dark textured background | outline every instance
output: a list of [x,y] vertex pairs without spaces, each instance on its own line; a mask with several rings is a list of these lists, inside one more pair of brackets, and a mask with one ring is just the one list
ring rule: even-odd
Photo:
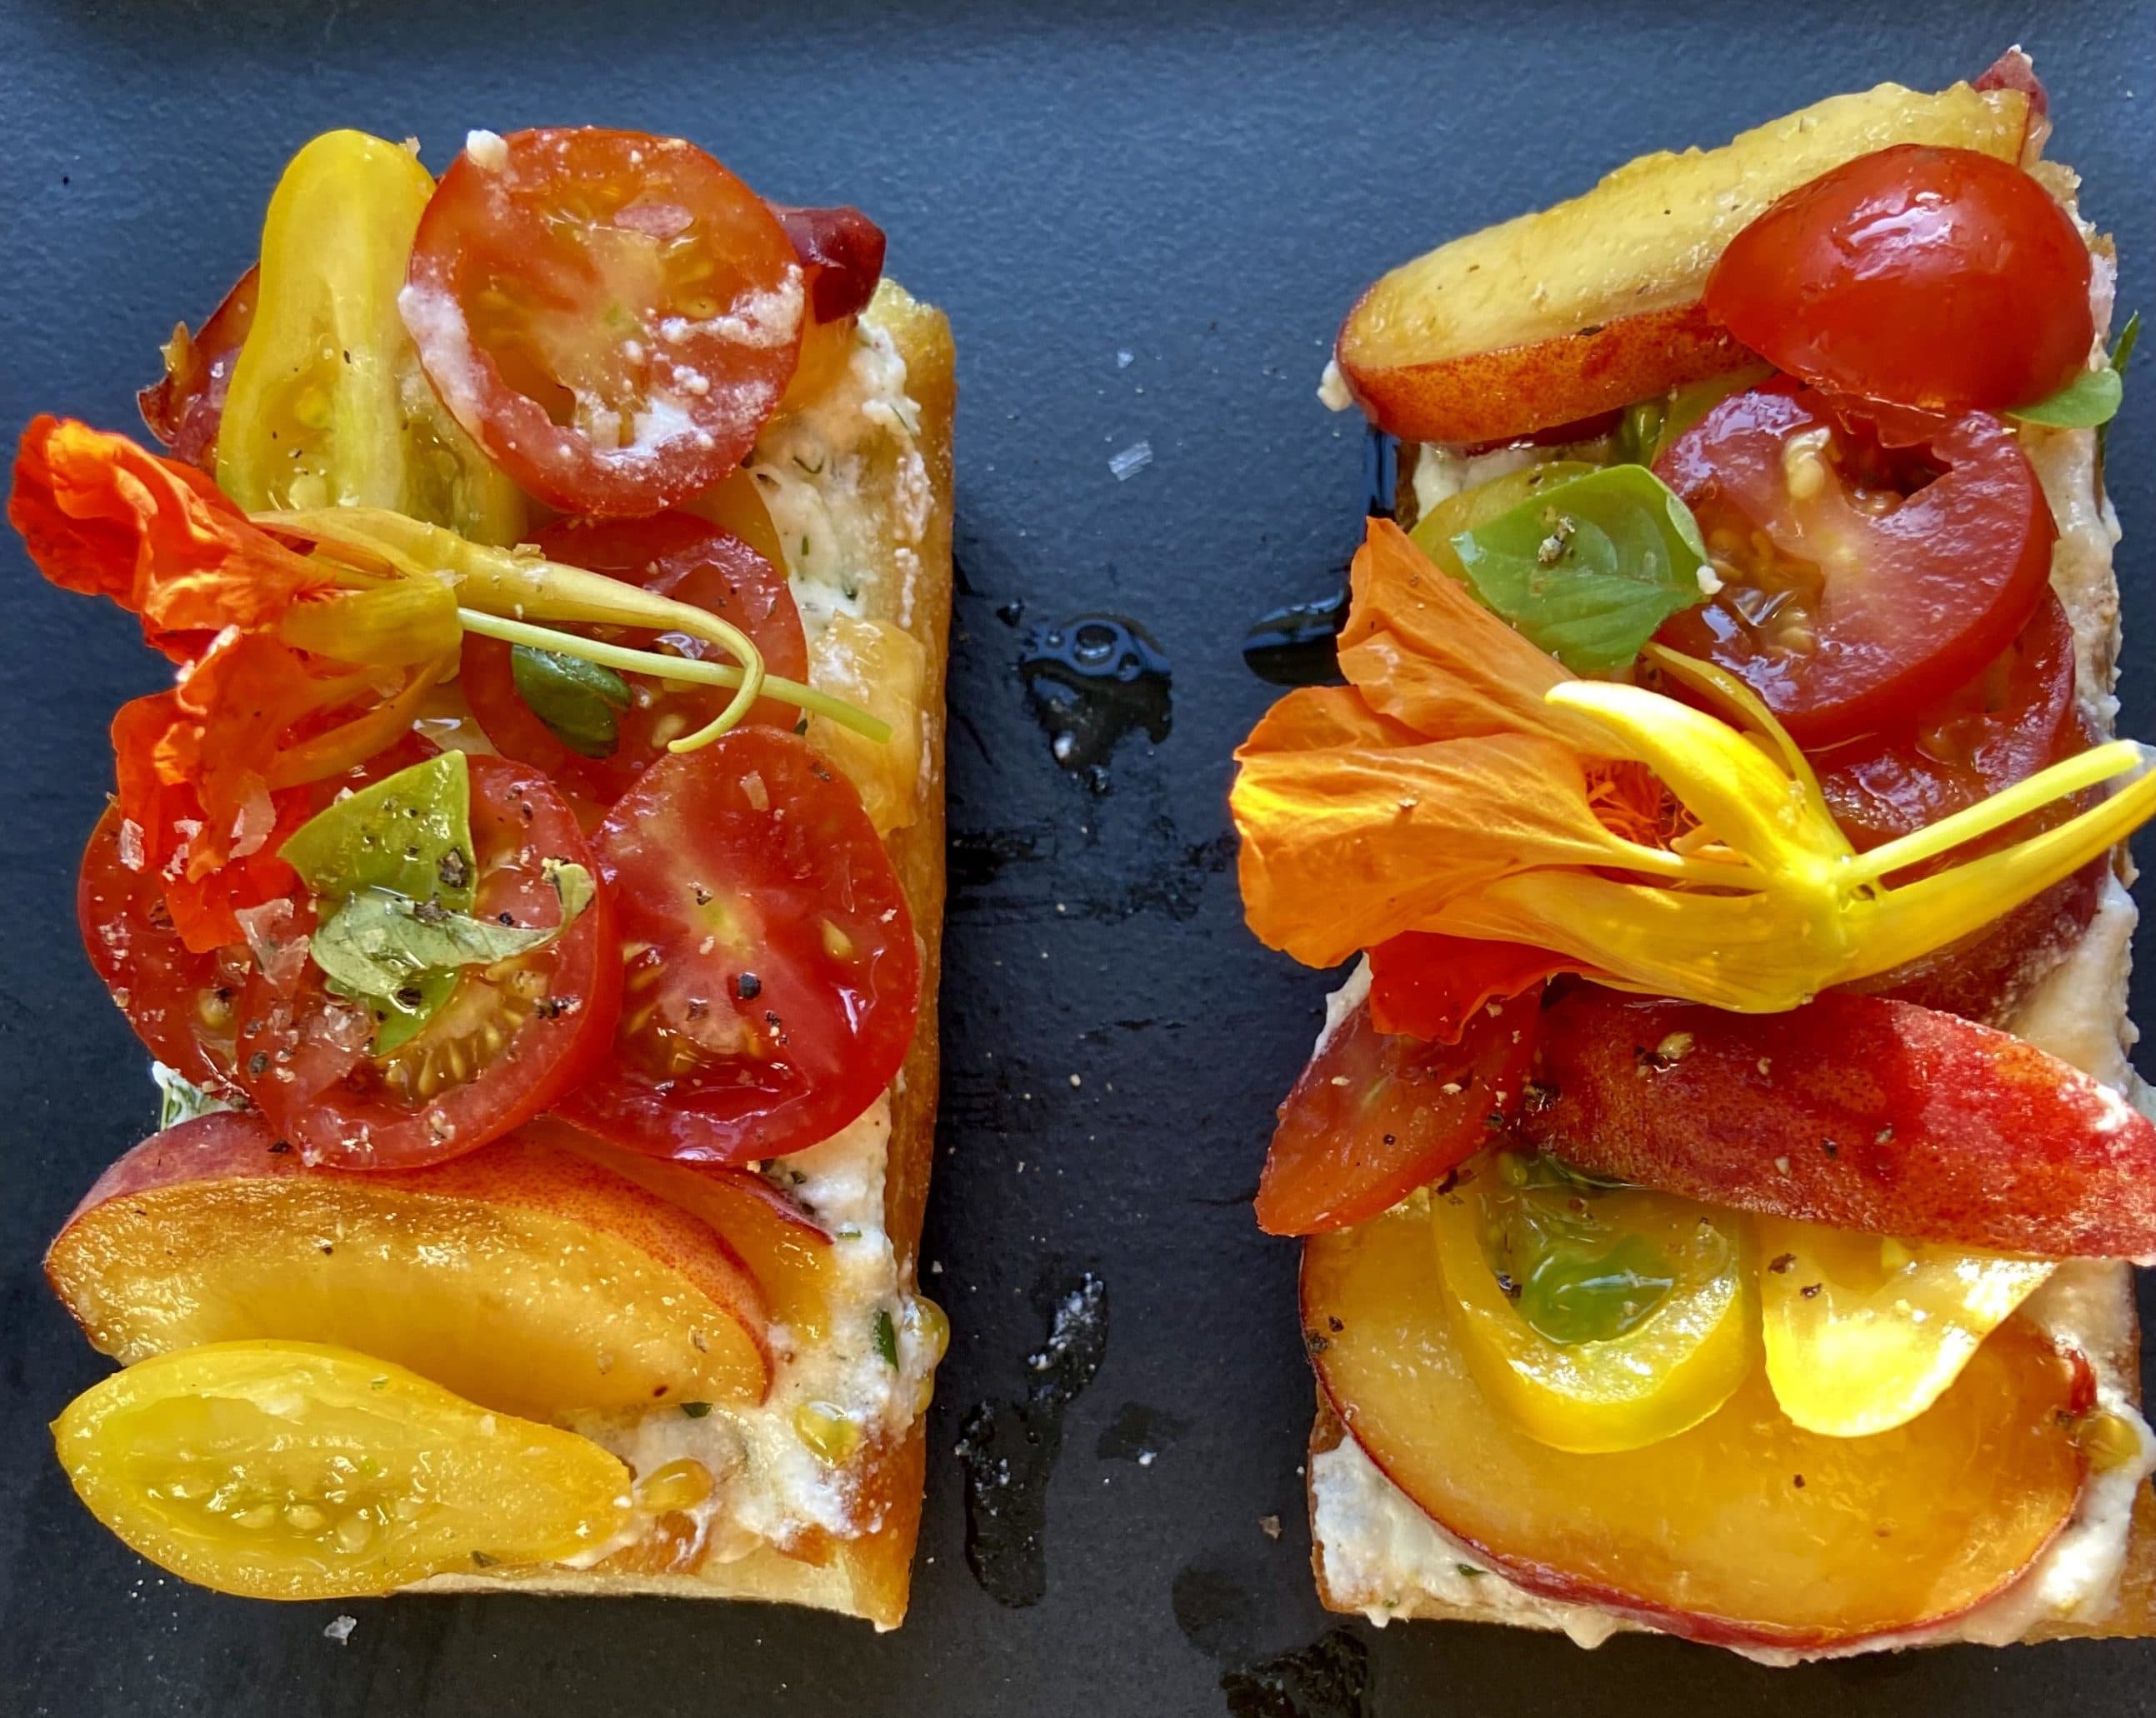
[[[91,1525],[54,1465],[43,1423],[104,1369],[43,1291],[39,1249],[95,1172],[144,1131],[151,1099],[134,1044],[80,957],[69,906],[75,859],[110,776],[104,724],[158,669],[121,615],[35,583],[11,539],[0,552],[8,901],[0,929],[0,1712],[43,1715],[763,1712],[864,1718],[884,1713],[1584,1714],[1741,1705],[1758,1713],[2156,1710],[2156,1645],[1959,1650],[1774,1674],[1669,1641],[1621,1640],[1589,1657],[1558,1640],[1479,1628],[1341,1624],[1312,1598],[1298,1475],[1311,1397],[1291,1303],[1294,1249],[1258,1236],[1247,1211],[1272,1105],[1307,1049],[1324,982],[1257,949],[1240,928],[1223,799],[1230,747],[1270,697],[1239,660],[1241,627],[1264,608],[1323,590],[1358,532],[1360,433],[1312,398],[1331,331],[1358,286],[1428,243],[1574,191],[1637,151],[1722,138],[1804,101],[1887,77],[1935,87],[2025,38],[2057,101],[2056,154],[2084,169],[2089,209],[2121,237],[2124,303],[2156,306],[2156,7],[1979,4],[1396,6],[1072,3],[1052,8],[834,1],[734,14],[648,3],[125,4],[14,0],[0,6],[0,426],[49,408],[132,428],[131,394],[176,316],[200,317],[250,257],[264,200],[291,149],[336,124],[421,138],[438,169],[469,126],[598,122],[685,133],[782,199],[859,202],[889,228],[892,271],[951,311],[963,357],[945,1124],[926,1254],[958,1333],[933,1414],[930,1491],[912,1620],[897,1636],[808,1614],[688,1603],[429,1599],[360,1604],[348,1645],[322,1638],[337,1605],[249,1606],[166,1581]],[[1022,1402],[1047,1292],[1092,1269],[1106,1286],[1111,1328],[1100,1371],[1070,1403],[998,1417],[1045,1485],[1045,1597],[1027,1609],[995,1604],[967,1571],[957,1428],[974,1403]],[[1054,767],[1015,669],[1027,628],[1100,608],[1137,617],[1174,661],[1173,733],[1119,749],[1103,796]],[[2114,492],[2128,526],[2128,726],[2155,737],[2156,589],[2143,574],[2156,531],[2156,385],[2145,365],[2112,442]],[[1118,484],[1107,458],[1143,437],[1153,464]]]

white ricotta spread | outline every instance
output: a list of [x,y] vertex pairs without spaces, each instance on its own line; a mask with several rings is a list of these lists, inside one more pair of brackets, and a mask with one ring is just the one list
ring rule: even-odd
[[[906,365],[887,332],[865,321],[857,325],[855,346],[845,367],[826,392],[768,424],[747,463],[784,547],[790,581],[811,648],[833,614],[864,615],[865,593],[879,574],[877,539],[887,520],[900,541],[897,558],[901,587],[882,606],[902,625],[910,624],[919,546],[927,534],[934,504],[929,474],[919,449],[920,410],[906,393]],[[895,485],[873,463],[888,454],[888,438],[900,438]]]
[[[884,1224],[884,1191],[891,1112],[887,1094],[854,1123],[824,1143],[766,1166],[766,1176],[809,1212],[834,1236],[834,1283],[826,1332],[819,1341],[798,1343],[783,1324],[768,1328],[773,1367],[768,1397],[753,1408],[717,1403],[695,1418],[675,1405],[633,1416],[592,1415],[572,1425],[622,1458],[640,1480],[674,1460],[696,1459],[714,1477],[712,1495],[690,1511],[711,1562],[731,1562],[767,1543],[783,1547],[812,1527],[843,1539],[875,1531],[881,1522],[859,1515],[852,1469],[824,1462],[801,1440],[795,1418],[803,1408],[844,1417],[858,1428],[861,1446],[901,1435],[916,1414],[936,1357],[912,1298],[901,1286],[895,1249]],[[594,1563],[634,1538],[635,1526],[573,1561],[578,1567]],[[878,1350],[877,1314],[889,1317],[896,1345],[896,1366]]]
[[[826,1334],[809,1343],[775,1322],[767,1331],[773,1366],[767,1400],[749,1409],[715,1403],[699,1418],[671,1406],[629,1417],[595,1416],[575,1427],[620,1456],[639,1478],[685,1458],[701,1463],[716,1481],[711,1496],[689,1512],[709,1562],[732,1562],[767,1544],[783,1548],[810,1529],[844,1539],[875,1531],[881,1521],[860,1514],[853,1469],[821,1460],[800,1438],[796,1416],[805,1408],[851,1421],[862,1446],[900,1438],[916,1417],[938,1356],[885,1224],[885,1195],[892,1111],[889,1092],[854,1123],[814,1148],[767,1162],[763,1173],[833,1234],[834,1270]],[[934,500],[919,448],[919,408],[907,394],[906,364],[886,331],[860,323],[849,363],[826,391],[768,424],[748,463],[783,543],[788,577],[811,647],[834,613],[908,615],[918,549],[901,546],[896,558],[897,592],[877,546],[891,534],[916,546],[926,537]],[[888,462],[891,435],[902,438],[895,495],[870,477],[871,451]],[[620,1549],[643,1529],[639,1523],[573,1561],[584,1567]],[[879,1350],[879,1314],[889,1317],[896,1365]]]

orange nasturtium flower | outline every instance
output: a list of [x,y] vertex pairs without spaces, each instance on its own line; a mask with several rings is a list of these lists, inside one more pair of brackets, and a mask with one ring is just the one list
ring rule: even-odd
[[[8,515],[46,577],[65,588],[110,597],[140,618],[146,640],[179,664],[175,686],[124,705],[113,723],[124,860],[160,877],[172,921],[190,949],[209,950],[241,940],[239,913],[290,893],[295,880],[276,848],[322,802],[323,785],[388,749],[406,733],[429,690],[454,670],[466,630],[597,659],[618,669],[736,688],[727,710],[705,729],[672,743],[678,751],[709,742],[762,696],[776,696],[884,740],[888,728],[851,705],[764,673],[761,654],[739,629],[706,612],[587,571],[468,541],[454,532],[378,509],[331,509],[249,517],[195,469],[148,453],[127,438],[47,415],[28,426],[18,452]],[[735,662],[696,660],[609,645],[538,623],[635,627],[716,642]]]
[[[1953,852],[2052,803],[2142,769],[2143,749],[2123,741],[2092,748],[1930,827],[1859,855],[1840,832],[1799,749],[1742,683],[1703,664],[1649,647],[1657,666],[1728,713],[1727,721],[1635,685],[1578,680],[1473,600],[1389,521],[1375,520],[1353,565],[1351,618],[1340,642],[1346,687],[1298,690],[1276,703],[1240,749],[1231,807],[1243,842],[1239,871],[1249,924],[1263,941],[1321,967],[1410,931],[1533,946],[1609,986],[1752,1013],[1791,1009],[1823,989],[1888,970],[1956,941],[2071,874],[2156,813],[2156,773],[2143,773],[2093,808],[2037,835],[1954,864]],[[1944,855],[1950,862],[1912,882],[1888,880]]]

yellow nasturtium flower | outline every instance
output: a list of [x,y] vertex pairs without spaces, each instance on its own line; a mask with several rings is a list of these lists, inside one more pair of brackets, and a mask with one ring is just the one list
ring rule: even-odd
[[[1650,648],[1657,665],[1728,712],[1728,721],[1635,685],[1575,680],[1444,577],[1391,522],[1376,520],[1354,565],[1353,606],[1340,655],[1349,687],[1301,690],[1281,700],[1243,746],[1231,805],[1244,843],[1240,871],[1249,923],[1266,943],[1322,967],[1409,930],[1530,945],[1565,957],[1604,984],[1750,1013],[1789,1010],[1825,988],[1887,971],[1957,941],[2066,878],[2156,813],[2156,782],[2140,746],[2122,741],[2089,750],[1938,823],[1860,855],[1840,833],[1799,751],[1748,688],[1709,665]],[[2092,809],[2025,839],[1900,884],[1887,880],[2091,787],[2134,777]],[[1676,813],[1662,820],[1611,814],[1645,772]]]

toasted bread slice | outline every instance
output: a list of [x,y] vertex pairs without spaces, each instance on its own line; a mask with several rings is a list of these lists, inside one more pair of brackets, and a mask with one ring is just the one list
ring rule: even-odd
[[[2096,916],[2073,940],[2037,951],[2010,987],[2010,1010],[1999,1023],[2125,1092],[2138,1106],[2156,1112],[2126,1055],[2137,1034],[2125,1009],[2135,908],[2126,890],[2133,868],[2123,849],[2102,885]],[[2112,734],[2120,608],[2112,555],[2119,529],[2103,491],[2100,449],[2095,431],[2027,427],[2022,435],[2059,526],[2051,582],[2074,628],[2082,716],[2100,738]],[[1464,1580],[1373,1581],[1361,1547],[1327,1546],[1327,1521],[1320,1507],[1319,1458],[1342,1444],[1347,1431],[1322,1394],[1311,1441],[1308,1495],[1317,1588],[1327,1608],[1383,1622],[1396,1618],[1484,1621],[1568,1631],[1584,1645],[1644,1624],[1589,1608],[1540,1600],[1486,1571]],[[1891,1637],[1836,1649],[1839,1653],[1937,1644],[1964,1638],[1996,1643],[2071,1638],[2137,1638],[2156,1634],[2156,1496],[2145,1482],[2138,1487],[2114,1603],[2096,1598],[2063,1615],[2044,1610],[2034,1574],[1962,1623],[1922,1637]],[[2139,1346],[2131,1266],[2121,1261],[2077,1264],[2080,1305],[2089,1311],[2091,1359],[2124,1398],[2138,1403]],[[1444,449],[1404,448],[1397,510],[1404,524],[1413,524],[1419,497],[1433,498],[1457,477],[1456,456]],[[2023,161],[2071,213],[2079,182],[2068,168],[2035,160],[2045,127],[2032,127]],[[2086,228],[2097,263],[2094,293],[2099,333],[2109,321],[2114,265],[2110,240]],[[1467,1567],[1446,1561],[1435,1566],[1442,1574]],[[1779,1661],[1804,1654],[1760,1654]]]

